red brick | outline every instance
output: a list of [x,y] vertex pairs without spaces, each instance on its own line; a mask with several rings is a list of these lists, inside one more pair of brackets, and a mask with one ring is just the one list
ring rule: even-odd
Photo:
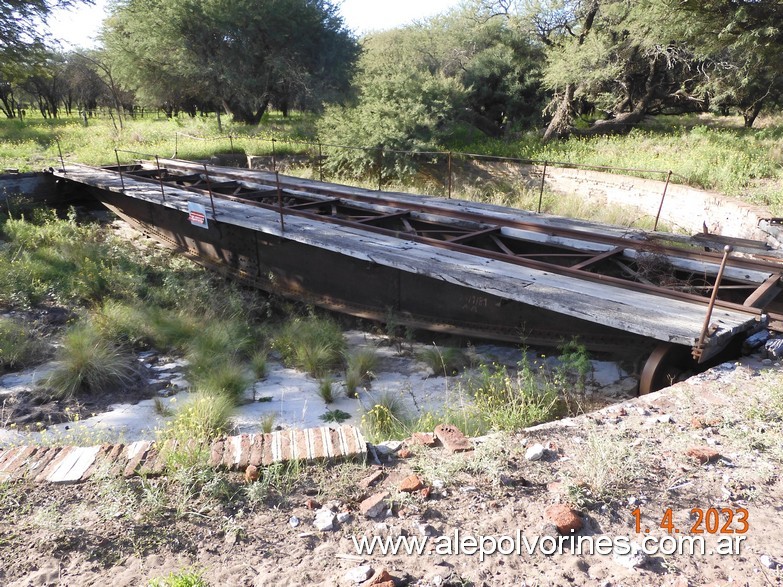
[[249,459],[249,465],[257,466],[261,465],[263,455],[264,445],[264,434],[257,434],[254,438]]
[[394,586],[394,582],[393,578],[390,574],[385,568],[381,570],[376,572],[368,581],[363,584],[363,587],[386,587],[390,585],[392,587]]
[[374,494],[360,503],[359,509],[362,514],[369,517],[377,517],[384,511],[387,509],[386,501],[389,497],[389,493],[385,491]]
[[555,504],[545,509],[545,517],[556,526],[561,535],[569,535],[581,529],[584,524],[580,516],[568,506],[563,504]]
[[327,458],[327,450],[324,438],[324,428],[316,428],[311,430],[313,439],[314,454],[314,458],[319,460]]
[[697,460],[702,464],[706,464],[720,458],[720,453],[714,449],[709,447],[691,447],[686,451],[686,455]]
[[470,442],[458,428],[452,425],[441,424],[436,427],[434,434],[447,450],[452,453],[469,451],[473,449],[472,445]]
[[425,487],[425,483],[419,476],[414,474],[407,477],[401,482],[398,489],[402,492],[412,493],[420,490]]
[[73,447],[64,447],[59,450],[55,456],[39,474],[35,478],[35,482],[40,483],[45,482],[48,476],[58,467],[60,463],[71,451]]
[[150,449],[152,443],[148,441],[145,441],[139,444],[135,443],[129,446],[131,447],[137,452],[131,458],[129,454],[129,459],[123,471],[123,476],[128,477],[134,476]]
[[38,455],[46,449],[35,447],[29,447],[31,451],[22,451],[10,467],[11,468],[0,475],[1,479],[4,475],[7,480],[18,480],[27,477],[30,470],[30,466],[38,460]]
[[214,441],[211,445],[210,450],[210,456],[209,465],[216,468],[222,464],[223,460],[224,449],[225,441],[222,439]]
[[367,489],[372,486],[378,483],[385,476],[385,472],[379,469],[369,475],[358,482],[358,487],[362,489]]
[[411,439],[411,444],[424,446],[427,447],[434,447],[437,443],[434,433],[428,433],[418,432],[412,434]]
[[280,431],[280,450],[279,461],[290,461],[294,459],[294,446],[291,438],[292,434],[292,430],[287,430],[283,431]]
[[265,433],[263,436],[263,450],[262,454],[261,463],[264,467],[273,464],[273,450],[272,446],[273,442],[273,433]]
[[8,462],[15,457],[15,455],[24,447],[11,447],[11,448],[3,450],[2,454],[0,454],[0,471],[2,471],[4,466],[6,462]]
[[237,453],[239,448],[238,437],[234,436],[225,438],[222,462],[223,467],[228,470],[232,470],[234,467],[238,457]]
[[25,479],[34,478],[49,462],[56,454],[57,450],[49,447],[41,447],[28,461],[28,465],[21,469],[17,469],[10,478],[11,481],[17,481]]
[[249,484],[254,482],[258,480],[260,475],[258,467],[254,465],[249,465],[245,470],[245,481]]
[[251,447],[252,448],[253,436],[246,434],[242,434],[240,442],[240,454],[236,466],[238,470],[245,470],[249,464]]
[[338,458],[346,456],[346,448],[341,440],[341,436],[336,429],[329,429],[329,438],[331,441],[332,451],[332,455],[334,458]]
[[308,435],[305,430],[297,430],[294,432],[295,436],[295,446],[297,458],[303,460],[311,460],[311,456],[309,448]]
[[106,466],[106,462],[110,462],[108,458],[114,448],[114,445],[108,444],[103,444],[100,449],[93,463],[82,476],[82,480],[87,480],[99,470],[102,466]]

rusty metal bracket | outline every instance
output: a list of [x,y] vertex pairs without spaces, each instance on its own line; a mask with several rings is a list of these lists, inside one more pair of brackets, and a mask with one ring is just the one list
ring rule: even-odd
[[708,334],[710,326],[710,322],[725,268],[729,255],[733,249],[729,244],[724,247],[724,253],[718,273],[712,291],[701,333],[697,343],[693,350],[693,357],[699,361],[703,355],[703,346]]

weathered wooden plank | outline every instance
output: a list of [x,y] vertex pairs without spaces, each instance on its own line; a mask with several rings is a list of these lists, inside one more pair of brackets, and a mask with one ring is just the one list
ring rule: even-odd
[[[358,228],[329,224],[291,215],[286,216],[282,233],[278,212],[225,200],[215,202],[219,220],[374,263],[464,286],[535,306],[542,306],[563,314],[661,340],[689,345],[698,337],[706,310],[703,303],[669,299],[657,295],[634,291],[613,285],[588,281],[427,245],[363,231]],[[157,186],[125,178],[127,195],[186,212],[188,200],[209,206],[208,198],[168,186],[165,203]],[[729,336],[753,326],[758,318],[754,313],[717,308],[711,320],[720,327],[708,342],[708,346],[721,343]],[[69,176],[103,188],[118,191],[119,179],[108,172],[86,168]],[[606,244],[593,250],[606,251]]]

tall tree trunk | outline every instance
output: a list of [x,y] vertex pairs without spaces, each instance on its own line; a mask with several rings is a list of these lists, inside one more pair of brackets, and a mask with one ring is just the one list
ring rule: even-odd
[[752,128],[754,123],[756,119],[760,113],[763,107],[764,102],[762,98],[753,103],[749,108],[745,108],[743,111],[744,127],[747,128]]
[[576,88],[576,84],[568,84],[566,87],[553,116],[544,134],[543,141],[547,142],[555,138],[563,138],[570,134],[571,124],[571,115],[572,103]]
[[[561,99],[549,124],[545,132],[543,139],[545,143],[554,138],[559,138],[567,136],[571,130],[571,118],[572,104],[577,86],[574,82],[567,84]],[[592,28],[600,5],[600,0],[593,0],[587,8],[581,30],[578,39],[578,45],[583,45],[587,36]]]

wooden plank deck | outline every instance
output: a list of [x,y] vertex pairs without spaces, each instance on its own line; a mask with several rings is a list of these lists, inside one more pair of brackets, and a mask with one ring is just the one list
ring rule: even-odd
[[[706,304],[667,298],[652,294],[632,291],[613,285],[589,281],[441,248],[364,231],[358,228],[342,226],[286,214],[282,232],[279,212],[216,198],[215,205],[218,221],[258,231],[414,274],[422,275],[600,324],[663,341],[693,346],[700,333],[706,312]],[[211,205],[208,197],[172,187],[165,186],[165,202],[158,184],[135,180],[125,175],[125,195],[187,213],[188,201],[203,204],[211,221]],[[738,333],[753,328],[758,322],[758,312],[715,308],[711,321],[718,329],[707,341],[705,348],[721,345]],[[122,192],[118,173],[84,166],[71,165],[59,176],[104,190]]]

